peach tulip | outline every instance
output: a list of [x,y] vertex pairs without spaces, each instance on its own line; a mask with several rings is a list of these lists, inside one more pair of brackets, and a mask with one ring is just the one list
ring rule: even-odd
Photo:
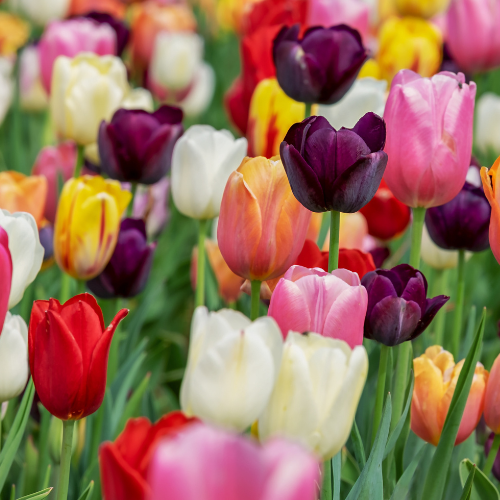
[[499,183],[500,179],[497,174],[500,163],[500,156],[489,170],[485,166],[481,170],[481,175],[484,191],[485,194],[492,208],[490,223],[489,234],[490,247],[498,263],[500,263],[500,189]]
[[500,354],[496,359],[491,369],[486,389],[484,412],[484,418],[487,425],[495,434],[500,434]]

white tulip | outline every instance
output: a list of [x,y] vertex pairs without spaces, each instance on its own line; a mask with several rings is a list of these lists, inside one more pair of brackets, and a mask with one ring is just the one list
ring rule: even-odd
[[174,202],[180,212],[190,217],[198,219],[211,219],[219,214],[223,193],[230,174],[239,167],[247,152],[247,140],[243,138],[235,140],[233,135],[227,130],[216,131],[213,127],[205,125],[194,125],[178,140],[174,148],[172,162],[172,194]]
[[245,430],[258,418],[268,403],[279,369],[283,345],[282,335],[274,319],[267,317],[260,318],[252,323],[247,317],[236,311],[226,309],[215,313],[209,313],[205,307],[198,307],[194,314],[191,328],[190,347],[187,367],[181,389],[181,405],[186,414],[197,416],[208,422],[239,431]]
[[352,128],[367,112],[373,112],[380,116],[383,116],[386,100],[387,81],[383,80],[379,80],[370,77],[357,79],[349,91],[338,103],[331,105],[318,105],[318,114],[325,117],[336,130],[340,129],[341,127]]
[[348,439],[368,372],[368,358],[364,346],[357,346],[352,351],[344,341],[324,337],[314,333],[304,335],[294,332],[289,332],[284,347],[281,367],[276,384],[267,407],[258,423],[259,436],[263,439],[280,436],[297,441],[314,452],[324,460],[328,460],[340,451]]
[[476,144],[484,153],[491,149],[495,154],[500,154],[500,96],[489,92],[482,95],[478,101],[476,107]]
[[28,45],[22,52],[20,60],[20,103],[23,110],[36,112],[45,110],[48,106],[49,98],[43,86],[41,79],[39,52],[38,46],[33,45]]
[[12,76],[13,62],[10,58],[0,57],[0,126],[2,123],[11,105],[14,93],[14,84]]
[[206,110],[212,101],[215,89],[216,79],[215,73],[212,67],[208,64],[202,62],[194,78],[192,85],[188,94],[184,99],[176,104],[181,107],[187,117],[198,116]]
[[425,225],[424,226],[422,235],[421,250],[421,257],[424,262],[435,269],[441,270],[455,268],[458,264],[458,251],[440,249],[432,240]]
[[44,254],[44,250],[40,242],[38,230],[35,220],[32,215],[24,212],[18,212],[11,214],[5,210],[0,210],[0,226],[7,232],[9,241],[9,250],[11,254],[13,269],[12,282],[8,308],[10,309],[20,302],[27,287],[33,282],[41,268]]
[[126,97],[122,103],[120,108],[128,109],[143,110],[152,113],[154,110],[154,101],[151,92],[146,89],[142,88],[137,88],[132,90]]
[[29,373],[28,360],[28,329],[24,320],[19,316],[15,316],[8,312],[0,336],[0,403],[6,402],[17,396],[22,392],[26,385]]
[[71,0],[19,0],[19,6],[32,22],[40,26],[44,26],[52,21],[65,18],[70,6]]

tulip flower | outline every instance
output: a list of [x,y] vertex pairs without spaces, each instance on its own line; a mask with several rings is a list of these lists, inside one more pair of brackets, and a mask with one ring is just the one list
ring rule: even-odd
[[188,416],[194,415],[207,422],[242,432],[259,417],[267,404],[279,371],[283,343],[278,326],[272,318],[264,317],[252,322],[240,312],[224,309],[216,313],[209,313],[205,307],[198,307],[195,311],[191,327],[189,356],[180,394],[181,407]]
[[120,56],[122,55],[128,43],[130,36],[130,31],[125,23],[121,20],[108,13],[101,11],[95,11],[95,10],[85,14],[84,18],[90,19],[101,25],[107,25],[111,27],[115,33],[117,42],[115,55]]
[[131,110],[119,109],[114,115],[110,123],[102,122],[100,126],[98,139],[100,160],[102,169],[110,178],[125,182],[134,182],[144,184],[153,184],[165,177],[171,165],[172,153],[176,142],[183,132],[182,120],[183,116],[181,109],[168,106],[163,106],[151,114],[142,110]]
[[491,370],[486,388],[484,410],[484,418],[487,426],[496,434],[500,434],[500,388],[499,384],[500,376],[500,356],[497,356]]
[[[415,359],[413,363],[415,378],[411,410],[411,428],[414,433],[423,440],[436,446],[439,441],[447,414],[464,361],[455,364],[452,354],[444,350],[439,346],[433,346],[426,349],[425,354]],[[485,399],[485,390],[488,379],[488,373],[481,363],[477,363],[471,387],[456,439],[455,445],[462,443],[468,438],[477,426],[482,415]]]
[[245,138],[235,139],[232,134],[226,130],[217,131],[213,127],[206,125],[194,125],[188,129],[182,138],[178,140],[174,148],[172,160],[172,194],[175,205],[183,214],[196,219],[211,219],[219,214],[223,192],[229,177],[236,170],[246,154],[247,148],[247,142]]
[[54,262],[54,230],[53,225],[47,222],[39,229],[39,233],[40,243],[42,245],[44,252],[42,270],[46,269],[51,266]]
[[[329,460],[341,450],[349,437],[360,397],[366,380],[368,369],[368,358],[364,346],[358,346],[351,350],[345,342],[325,337],[312,333],[302,335],[295,332],[290,332],[284,346],[281,369],[267,408],[258,423],[259,436],[264,439],[279,435],[301,443],[324,460]],[[328,379],[328,388],[327,393],[321,388]]]
[[150,91],[146,89],[142,88],[136,88],[132,89],[121,104],[121,109],[134,110],[142,110],[151,113],[155,110],[155,107],[153,97]]
[[166,497],[170,500],[230,500],[234,499],[271,500],[315,500],[317,496],[317,485],[319,481],[320,468],[316,459],[296,444],[283,440],[275,440],[260,447],[253,441],[244,436],[226,433],[225,431],[199,424],[191,426],[179,435],[176,439],[166,440],[160,444],[153,459],[150,471],[151,500],[162,500]]
[[198,420],[186,417],[180,412],[173,412],[164,416],[157,422],[153,424],[146,418],[129,419],[124,429],[114,442],[104,442],[99,449],[99,460],[103,493],[105,500],[149,500],[151,491],[148,481],[149,468],[155,452],[161,442],[167,441],[191,426]]
[[489,170],[484,166],[481,170],[481,175],[484,191],[492,209],[489,230],[489,240],[492,251],[497,261],[500,262],[500,208],[499,204],[500,198],[500,189],[498,186],[498,180],[500,179],[497,174],[498,169],[500,165],[500,156]]
[[153,238],[159,235],[167,223],[169,219],[168,201],[170,188],[170,181],[167,177],[152,186],[139,186],[133,200],[133,217],[143,219],[146,224],[146,231],[149,238]]
[[40,26],[45,26],[50,22],[64,18],[69,10],[70,0],[19,0],[18,4],[21,9],[32,22]]
[[48,108],[49,100],[47,93],[42,84],[39,51],[38,46],[34,45],[29,45],[23,49],[19,63],[19,70],[20,74],[19,79],[20,105],[23,110],[37,112],[46,110]]
[[113,254],[117,242],[121,218],[131,199],[131,192],[122,190],[119,183],[115,181],[105,180],[99,176],[84,176],[69,180],[65,185],[61,194],[55,225],[55,258],[60,268],[70,275],[78,279],[89,280],[100,274],[107,265]]
[[[411,207],[421,207],[428,208],[445,204],[453,199],[462,189],[470,164],[472,145],[472,127],[476,86],[473,82],[467,85],[463,74],[439,73],[430,79],[421,77],[412,71],[403,70],[394,78],[384,114],[387,127],[387,141],[385,150],[389,158],[384,178],[390,190],[400,201]],[[434,107],[435,101],[441,104]]]
[[24,320],[19,316],[13,315],[8,311],[6,317],[0,336],[0,404],[20,395],[25,388],[27,383],[29,374],[28,359],[28,328]]
[[2,226],[0,222],[0,268],[1,272],[0,276],[2,285],[0,292],[0,322],[4,323],[9,307],[12,282],[13,268],[12,259],[9,248],[9,239],[7,231]]
[[360,119],[353,129],[341,129],[337,132],[325,118],[313,116],[295,125],[290,129],[281,145],[281,157],[295,197],[308,209],[314,212],[334,211],[351,213],[356,212],[370,201],[376,192],[381,181],[387,162],[387,155],[383,150],[385,142],[385,125],[383,120],[373,113],[369,113]]
[[[307,103],[332,104],[339,101],[351,87],[367,57],[367,53],[362,43],[359,33],[355,30],[345,25],[336,26],[329,28],[314,27],[306,31],[303,37],[299,40],[300,25],[295,25],[291,27],[283,27],[274,40],[273,51],[273,57],[276,68],[276,74],[278,82],[288,96],[297,101]],[[343,54],[341,59],[338,54]]]
[[201,63],[189,88],[188,94],[181,93],[180,100],[177,100],[177,104],[183,111],[186,117],[196,117],[205,112],[213,100],[216,83],[216,78],[214,69],[208,63]]
[[290,331],[307,332],[314,332],[326,337],[343,340],[352,348],[363,343],[363,325],[368,303],[368,298],[365,288],[361,285],[359,277],[356,273],[343,269],[338,269],[330,273],[315,269],[309,269],[299,266],[292,266],[278,283],[273,293],[268,314],[275,319],[281,329],[282,335],[286,339]]
[[11,105],[14,94],[13,67],[13,63],[10,59],[0,56],[0,125],[2,124]]
[[294,197],[281,162],[278,157],[269,160],[263,157],[246,158],[236,172],[232,173],[227,183],[223,196],[218,227],[218,241],[221,252],[230,269],[236,274],[250,280],[266,281],[282,275],[295,261],[303,246],[311,214]]
[[123,19],[125,15],[126,5],[120,0],[71,0],[71,6],[69,14],[71,16],[81,16],[96,11],[109,14],[119,19]]
[[500,96],[490,92],[486,92],[477,100],[475,143],[480,150],[484,153],[494,152],[496,155],[500,154],[500,124],[497,118],[500,114]]
[[445,11],[450,3],[450,0],[395,0],[396,8],[399,14],[403,16],[411,16],[429,19]]
[[0,45],[0,56],[12,57],[25,45],[29,38],[30,32],[30,25],[19,17],[4,11],[0,11],[0,32],[2,35],[2,41]]
[[29,325],[29,356],[30,368],[37,393],[44,407],[53,415],[62,420],[79,420],[97,411],[103,400],[106,387],[106,378],[109,350],[113,335],[119,323],[128,313],[127,308],[119,311],[108,328],[105,328],[103,316],[95,298],[88,294],[82,294],[74,297],[62,305],[55,299],[35,301],[31,314]]
[[51,106],[51,111],[55,127],[58,133],[65,138],[74,140],[80,145],[89,145],[96,142],[99,126],[102,120],[110,121],[113,115],[129,92],[126,69],[123,63],[119,58],[111,56],[100,57],[94,54],[84,53],[72,59],[61,56],[55,62],[52,81]]
[[424,226],[422,235],[421,250],[421,257],[424,262],[431,267],[437,270],[442,270],[456,268],[458,265],[458,251],[443,250],[433,242],[425,225]]

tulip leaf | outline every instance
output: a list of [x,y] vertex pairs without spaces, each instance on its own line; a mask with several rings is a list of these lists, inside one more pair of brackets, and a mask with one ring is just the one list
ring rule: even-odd
[[80,496],[78,499],[79,500],[89,500],[91,499],[94,487],[94,481],[91,481],[89,485]]
[[351,432],[351,439],[353,444],[355,456],[360,470],[364,469],[366,462],[366,456],[363,442],[355,419],[353,425]]
[[468,459],[464,459],[460,464],[459,469],[460,479],[465,492],[466,485],[469,481],[471,472],[475,470],[471,487],[471,492],[469,497],[462,496],[462,498],[469,498],[472,500],[500,500],[500,495],[493,483],[489,479],[479,468]]
[[468,475],[465,485],[463,485],[463,491],[460,500],[471,500],[472,487],[473,485],[474,478],[477,468],[474,464]]
[[410,463],[404,472],[396,485],[391,497],[391,500],[400,500],[405,498],[410,490],[410,487],[414,478],[414,475],[417,468],[428,445],[424,443],[415,455]]
[[347,500],[383,500],[383,488],[382,465],[389,432],[392,412],[391,396],[389,393],[383,410],[381,422],[368,460],[359,477],[346,499]]
[[470,349],[459,376],[453,396],[444,425],[441,437],[431,463],[424,487],[422,499],[431,500],[441,500],[444,496],[445,487],[454,447],[460,424],[470,390],[477,362],[479,358],[481,351],[485,325],[486,310],[484,310],[480,324]]
[[50,494],[53,489],[54,488],[47,488],[43,490],[36,493],[33,493],[29,495],[21,497],[17,500],[40,500],[45,498]]
[[333,486],[333,500],[340,500],[340,488],[341,482],[342,460],[342,453],[341,451],[335,455],[332,459],[333,481],[334,479]]

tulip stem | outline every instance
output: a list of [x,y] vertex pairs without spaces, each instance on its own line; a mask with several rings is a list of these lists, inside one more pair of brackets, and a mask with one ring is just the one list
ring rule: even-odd
[[305,119],[306,119],[312,115],[312,103],[305,103]]
[[70,299],[71,293],[71,276],[65,272],[63,270],[62,272],[61,282],[60,297],[60,303],[63,304]]
[[251,283],[251,320],[254,321],[259,317],[260,297],[261,281],[256,280],[252,280]]
[[71,420],[63,421],[63,435],[61,453],[61,459],[60,472],[57,493],[57,500],[67,500],[68,494],[70,472],[72,449],[75,421]]
[[[433,285],[433,297],[441,294],[444,295],[448,295],[448,284],[449,270],[444,269],[442,270],[438,270]],[[446,312],[444,307],[437,314],[434,320],[435,342],[436,345],[443,346],[444,338],[444,332],[446,321]]]
[[425,219],[426,209],[421,207],[412,208],[413,217],[411,243],[410,260],[409,264],[416,269],[418,269],[420,265],[421,244],[423,228],[424,223]]
[[323,469],[323,477],[321,493],[321,500],[332,500],[332,461],[331,459],[324,462]]
[[490,474],[492,469],[500,447],[500,434],[495,434],[493,442],[487,457],[487,459],[483,469],[484,474],[487,476]]
[[82,168],[84,163],[84,146],[78,144],[77,149],[77,157],[74,174],[74,178],[80,177]]
[[198,254],[197,271],[196,305],[196,307],[205,305],[205,274],[206,260],[205,241],[208,223],[208,220],[199,220]]
[[133,217],[134,207],[134,202],[138,186],[138,183],[132,183],[131,186],[131,192],[132,196],[129,205],[127,209],[127,217]]
[[456,303],[453,328],[451,341],[452,341],[451,351],[456,360],[459,354],[459,353],[463,314],[465,287],[465,250],[459,250],[458,274]]
[[381,420],[386,390],[385,390],[387,374],[387,367],[390,347],[386,346],[382,344],[380,354],[379,367],[377,385],[375,406],[374,411],[372,435],[372,446],[375,439]]
[[408,369],[411,357],[411,353],[412,347],[411,342],[404,342],[398,346],[398,356],[394,381],[394,394],[392,410],[391,431],[396,427],[402,414],[405,398],[406,390],[408,382]]
[[340,217],[341,213],[337,211],[331,211],[330,237],[329,260],[328,270],[331,272],[334,270],[338,269],[339,257],[339,248],[340,226]]

